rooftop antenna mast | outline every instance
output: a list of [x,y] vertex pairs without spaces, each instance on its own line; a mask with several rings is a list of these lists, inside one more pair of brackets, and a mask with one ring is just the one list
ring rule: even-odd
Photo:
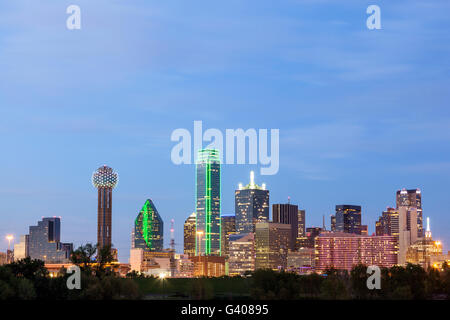
[[174,219],[171,219],[171,227],[170,232],[171,236],[170,245],[172,251],[175,252],[175,248],[174,231]]

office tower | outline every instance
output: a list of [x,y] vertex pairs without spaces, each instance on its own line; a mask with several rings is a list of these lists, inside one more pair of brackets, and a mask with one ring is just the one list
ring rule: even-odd
[[299,238],[305,236],[306,232],[306,227],[305,214],[305,210],[298,209],[298,233],[297,238]]
[[189,256],[190,257],[195,256],[195,252],[196,232],[196,214],[194,211],[186,220],[184,224],[184,254]]
[[273,221],[274,223],[289,224],[291,227],[290,245],[289,248],[294,251],[296,247],[296,240],[298,237],[298,229],[299,231],[298,222],[298,206],[294,205],[287,203],[289,204],[273,204],[272,211]]
[[23,259],[29,256],[29,235],[21,235],[20,237],[20,241],[14,245],[14,255],[15,261],[22,259]]
[[228,252],[229,236],[233,234],[236,234],[236,229],[235,216],[233,215],[229,215],[225,216],[222,216],[221,220],[222,220],[221,224],[222,236],[222,255],[227,256],[228,256]]
[[336,215],[330,215],[331,231],[334,232],[336,231]]
[[92,176],[92,182],[94,187],[98,189],[98,213],[97,244],[100,248],[104,246],[111,246],[112,244],[111,240],[112,234],[112,189],[117,185],[118,179],[118,174],[111,168],[105,165],[96,170]]
[[246,234],[238,234],[230,235],[229,240],[229,276],[238,275],[244,275],[246,272],[255,270],[255,247],[254,245],[255,239],[254,233],[250,233]]
[[350,271],[356,264],[363,264],[368,266],[375,265],[388,268],[397,264],[397,252],[398,254],[397,239],[393,236],[363,236],[355,234],[338,232],[332,233],[323,233],[318,236],[316,240],[316,270],[324,272],[329,266],[339,270],[346,270]]
[[196,164],[196,231],[196,249],[197,255],[221,255],[221,175],[220,171],[221,167],[219,157],[219,151],[211,149],[203,149],[198,152]]
[[239,233],[249,233],[254,232],[255,223],[267,221],[269,220],[269,190],[266,190],[265,184],[258,186],[254,181],[254,172],[250,171],[250,183],[244,187],[239,183],[239,189],[235,191],[235,204],[236,226],[236,231]]
[[361,234],[361,206],[349,205],[336,205],[336,212],[335,216],[336,218],[336,222],[335,231],[338,232],[352,233],[357,234]]
[[132,248],[140,248],[146,251],[150,251],[163,252],[163,240],[164,226],[163,221],[151,199],[147,199],[135,220],[132,239]]
[[291,225],[271,222],[261,222],[255,224],[255,269],[271,269],[275,270],[286,269],[287,255],[291,241]]
[[194,277],[221,277],[225,275],[225,257],[217,256],[197,256],[190,258],[193,262],[194,266]]
[[399,233],[399,212],[394,208],[388,207],[382,214],[379,219],[376,223],[375,227],[377,236],[386,235],[390,235],[398,237]]
[[[28,247],[29,258],[42,260],[46,263],[63,263],[68,262],[71,253],[68,248],[74,247],[70,244],[64,244],[60,242],[60,217],[54,217],[52,218],[45,218],[41,221],[38,221],[38,226],[29,226]],[[26,241],[26,237],[22,237],[22,240]],[[26,247],[26,242],[25,244],[20,244]]]
[[299,248],[314,248],[315,242],[316,237],[321,233],[324,232],[323,228],[319,227],[307,227],[306,230],[305,236],[298,238],[296,247]]
[[[418,234],[417,237],[419,238],[423,237],[423,231],[422,206],[421,191],[418,189],[413,189],[407,190],[404,188],[396,192],[396,208],[398,209],[401,207],[415,208],[417,213],[417,230]],[[408,218],[408,223],[412,222]]]
[[409,246],[413,244],[417,241],[418,235],[417,228],[418,230],[418,223],[409,223],[417,221],[417,210],[415,207],[401,206],[398,208],[399,216],[399,238],[398,243],[399,249],[398,258],[398,262],[401,266],[406,264],[406,254]]
[[296,251],[289,251],[287,258],[287,270],[293,272],[300,274],[310,273],[314,270],[315,260],[315,252],[314,248],[303,247]]

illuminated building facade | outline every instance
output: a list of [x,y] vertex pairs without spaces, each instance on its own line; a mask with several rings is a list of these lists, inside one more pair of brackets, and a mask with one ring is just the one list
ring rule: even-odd
[[220,277],[225,275],[225,257],[217,256],[197,256],[190,258],[193,262],[194,266],[194,277]]
[[291,229],[290,242],[289,248],[294,251],[296,246],[296,241],[298,237],[298,232],[299,228],[298,223],[298,206],[294,205],[287,203],[289,204],[273,204],[272,208],[272,212],[273,222],[283,224],[289,224]]
[[196,164],[196,236],[196,252],[200,255],[212,255],[221,256],[221,184],[219,151],[214,149],[203,149],[198,152]]
[[414,207],[400,206],[398,210],[399,214],[399,226],[398,247],[399,245],[398,261],[399,265],[406,265],[406,256],[408,248],[417,241],[418,237],[418,231],[417,233],[418,224],[416,223],[417,219],[417,209]]
[[330,220],[331,224],[331,231],[334,232],[336,231],[336,215],[331,215],[330,218],[331,222]]
[[[417,213],[417,237],[421,239],[424,235],[423,231],[423,217],[422,208],[421,189],[412,189],[408,190],[404,188],[396,192],[396,208],[398,209],[401,207],[415,208]],[[408,224],[412,222],[408,219]]]
[[175,253],[170,250],[166,250],[158,252],[154,251],[147,251],[141,248],[132,248],[130,251],[130,264],[131,270],[149,275],[160,275],[161,273],[167,276],[171,276],[172,272],[175,268]]
[[356,264],[373,265],[389,268],[397,264],[397,256],[398,252],[397,239],[393,236],[363,236],[354,234],[334,232],[336,233],[322,233],[316,239],[316,261],[315,266],[318,271],[325,271],[329,266],[339,270],[346,270],[350,271]]
[[335,231],[338,232],[350,233],[357,234],[361,234],[361,206],[353,205],[336,205],[336,212],[335,217],[336,221],[335,224]]
[[163,251],[163,238],[164,226],[163,221],[151,199],[147,199],[135,220],[133,233],[132,234],[132,248],[140,248],[146,251],[154,251],[159,252]]
[[250,171],[250,183],[244,187],[240,183],[239,189],[235,191],[235,204],[236,226],[236,233],[249,233],[254,232],[256,222],[264,222],[269,220],[269,190],[266,190],[265,184],[258,186],[254,181],[254,172]]
[[[72,244],[64,244],[60,242],[60,217],[53,217],[51,218],[43,218],[42,221],[38,221],[38,226],[29,226],[28,245],[28,254],[31,259],[38,259],[48,263],[64,263],[69,261],[71,252]],[[26,240],[26,237],[22,238]]]
[[419,239],[409,247],[406,252],[406,263],[418,264],[427,269],[434,264],[434,263],[442,254],[442,245],[440,241],[433,241],[431,232],[430,227],[429,218],[427,218],[427,227],[425,233],[425,237]]
[[118,174],[111,168],[105,165],[95,171],[92,176],[92,182],[94,187],[98,189],[98,205],[97,216],[98,220],[97,235],[97,245],[100,247],[112,245],[111,239],[112,237],[112,190],[117,185],[118,179]]
[[301,209],[299,209],[298,212],[298,232],[297,239],[306,235],[306,220],[305,222],[306,211]]
[[307,229],[306,227],[306,232],[304,237],[300,237],[297,239],[297,243],[296,247],[299,248],[314,248],[316,236],[317,237],[320,233],[324,232],[324,229],[320,227],[308,227]]
[[14,257],[16,261],[22,259],[23,259],[29,256],[29,235],[24,235],[20,236],[20,241],[14,245]]
[[386,235],[390,235],[398,237],[399,235],[399,214],[398,210],[394,208],[388,207],[382,214],[379,219],[376,223],[375,227],[377,236]]
[[313,248],[304,247],[299,249],[296,251],[289,251],[287,257],[287,270],[293,272],[297,273],[302,274],[313,272],[315,265],[315,249]]
[[286,261],[287,255],[291,242],[291,225],[271,222],[263,222],[255,224],[255,269],[271,269],[275,270],[286,269]]
[[196,232],[196,213],[194,212],[187,218],[184,224],[184,254],[190,256],[195,256],[195,252]]
[[236,229],[235,216],[233,215],[229,215],[225,216],[222,216],[221,221],[222,219],[221,231],[222,229],[222,255],[227,256],[228,256],[229,244],[229,236],[235,234],[236,234]]
[[238,275],[244,275],[245,272],[255,270],[255,237],[254,233],[249,233],[247,234],[238,234],[230,235],[229,242],[229,257],[228,261],[229,265],[229,276]]

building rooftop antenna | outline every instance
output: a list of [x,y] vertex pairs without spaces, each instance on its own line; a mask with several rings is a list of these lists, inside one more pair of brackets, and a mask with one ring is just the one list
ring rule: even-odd
[[171,219],[171,227],[170,231],[171,237],[170,243],[171,251],[172,249],[175,253],[175,248],[174,231],[174,219]]

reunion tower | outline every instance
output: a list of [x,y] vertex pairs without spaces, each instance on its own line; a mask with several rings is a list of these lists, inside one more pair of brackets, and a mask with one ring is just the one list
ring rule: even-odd
[[112,219],[112,189],[117,185],[118,179],[118,174],[111,168],[105,165],[95,171],[92,176],[92,182],[94,187],[98,189],[98,216],[97,243],[100,248],[107,245],[111,247]]

